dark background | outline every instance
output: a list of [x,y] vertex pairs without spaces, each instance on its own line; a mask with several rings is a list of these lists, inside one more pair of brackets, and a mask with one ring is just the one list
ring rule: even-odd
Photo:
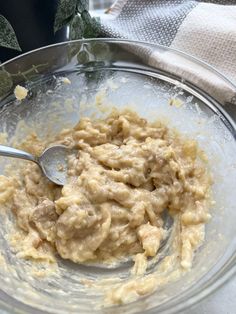
[[25,52],[44,46],[58,42],[65,41],[66,39],[66,28],[63,29],[54,34],[53,27],[55,14],[57,6],[58,0],[0,0],[0,14],[4,16],[11,24],[15,32],[22,51],[22,53],[11,49],[0,47],[0,61],[3,62]]

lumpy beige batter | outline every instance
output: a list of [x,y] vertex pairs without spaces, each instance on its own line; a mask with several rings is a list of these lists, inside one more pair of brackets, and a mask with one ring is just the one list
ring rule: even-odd
[[2,204],[9,201],[16,218],[17,225],[20,230],[12,239],[20,244],[18,255],[22,257],[53,262],[57,253],[63,258],[78,263],[96,262],[103,263],[114,263],[130,256],[134,261],[130,279],[124,284],[118,284],[106,294],[108,303],[124,303],[155,290],[158,284],[167,282],[167,277],[154,274],[144,276],[148,263],[148,257],[155,257],[164,240],[170,236],[163,226],[163,213],[167,211],[173,219],[172,249],[162,262],[160,268],[164,275],[168,276],[168,280],[191,268],[194,252],[204,241],[204,224],[209,220],[210,194],[211,179],[196,142],[182,137],[162,123],[149,123],[131,111],[119,112],[115,111],[104,120],[93,121],[88,118],[82,118],[75,128],[62,131],[55,141],[47,143],[41,141],[33,134],[26,139],[20,147],[38,156],[46,147],[59,142],[73,149],[68,161],[68,183],[62,188],[50,183],[42,174],[37,165],[29,162],[13,176],[0,176],[0,200]]

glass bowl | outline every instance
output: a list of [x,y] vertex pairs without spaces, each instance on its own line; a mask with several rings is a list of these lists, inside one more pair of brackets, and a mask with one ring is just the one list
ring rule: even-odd
[[[211,293],[232,277],[236,269],[236,238],[235,227],[236,215],[235,206],[236,198],[234,190],[236,183],[236,129],[233,121],[222,107],[220,101],[221,95],[208,92],[209,88],[203,83],[204,77],[196,82],[194,76],[184,77],[182,62],[187,62],[189,71],[200,69],[199,75],[210,75],[219,84],[230,86],[231,90],[236,91],[236,87],[222,75],[209,66],[183,53],[164,47],[140,42],[109,39],[98,39],[94,40],[81,40],[49,46],[30,52],[1,65],[0,70],[0,132],[8,133],[8,137],[3,139],[5,144],[12,145],[13,138],[19,141],[25,137],[31,127],[42,137],[48,137],[58,133],[62,128],[74,126],[82,116],[103,117],[115,106],[120,109],[130,107],[149,120],[163,119],[170,125],[191,138],[195,138],[208,157],[210,169],[214,177],[213,192],[215,204],[212,210],[212,218],[206,227],[206,240],[196,253],[192,270],[178,280],[162,287],[153,293],[131,303],[110,308],[102,308],[96,307],[102,295],[90,291],[81,286],[79,278],[92,279],[102,279],[112,275],[126,278],[129,268],[105,269],[97,267],[77,265],[58,258],[58,272],[56,276],[41,278],[32,277],[30,272],[31,262],[17,258],[7,239],[13,217],[0,213],[0,251],[2,255],[0,271],[0,309],[8,313],[168,313],[176,313],[190,306]],[[25,86],[29,89],[27,98],[21,102],[16,100],[13,93],[14,87],[18,84]],[[1,157],[0,169],[2,173],[9,160]],[[69,78],[71,84],[67,81],[63,77]]]

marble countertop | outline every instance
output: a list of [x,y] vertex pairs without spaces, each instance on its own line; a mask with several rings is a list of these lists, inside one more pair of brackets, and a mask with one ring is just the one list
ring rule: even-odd
[[215,293],[208,297],[206,299],[195,305],[190,309],[186,310],[180,313],[183,314],[235,314],[236,312],[236,277],[235,277],[225,285],[215,292]]

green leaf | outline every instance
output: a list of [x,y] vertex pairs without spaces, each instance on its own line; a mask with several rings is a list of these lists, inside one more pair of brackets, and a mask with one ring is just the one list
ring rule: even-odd
[[11,76],[8,72],[3,69],[4,70],[0,70],[0,98],[3,97],[8,94],[11,89],[13,85],[12,77]]
[[82,13],[84,11],[88,11],[89,9],[89,0],[78,0],[77,3],[77,9],[79,13]]
[[83,20],[85,26],[83,36],[84,38],[88,38],[97,37],[99,33],[100,29],[100,24],[96,18],[92,18],[88,11],[85,11],[81,13],[81,16]]
[[69,36],[70,40],[74,40],[79,39],[83,37],[84,29],[84,24],[82,18],[80,16],[76,15],[73,19],[70,24],[70,29]]
[[11,25],[7,20],[6,18],[1,15],[0,16],[0,46],[13,49],[20,51],[21,51],[21,49],[17,40],[16,35]]
[[84,64],[89,62],[89,53],[87,51],[84,50],[80,51],[77,55],[77,60],[79,64]]
[[60,0],[58,5],[54,23],[54,32],[56,32],[64,26],[68,24],[73,18],[76,13],[77,0]]

